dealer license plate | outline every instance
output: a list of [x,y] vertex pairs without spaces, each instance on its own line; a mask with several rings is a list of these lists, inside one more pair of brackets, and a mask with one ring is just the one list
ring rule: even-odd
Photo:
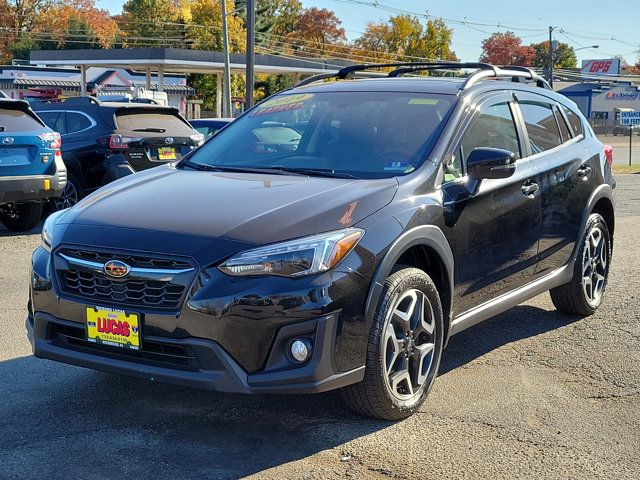
[[87,340],[94,343],[133,350],[139,350],[141,342],[139,315],[134,313],[128,313],[122,310],[118,310],[100,307],[87,307],[86,325],[87,335]]
[[159,147],[158,150],[158,159],[161,160],[174,160],[177,158],[176,155],[175,148],[173,147]]

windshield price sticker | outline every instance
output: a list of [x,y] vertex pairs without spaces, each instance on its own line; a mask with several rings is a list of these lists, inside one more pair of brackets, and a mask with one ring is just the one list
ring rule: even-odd
[[277,97],[266,101],[258,105],[254,111],[250,115],[251,117],[286,111],[297,110],[302,108],[305,101],[313,97],[313,94],[299,94],[295,95],[286,95]]

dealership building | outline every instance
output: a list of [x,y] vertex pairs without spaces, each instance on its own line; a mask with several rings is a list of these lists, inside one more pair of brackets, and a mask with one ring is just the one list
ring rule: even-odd
[[618,123],[617,114],[621,111],[640,111],[640,85],[630,82],[626,82],[619,80],[612,81],[608,80],[592,81],[588,81],[574,83],[559,89],[559,93],[563,94],[575,102],[584,115],[591,121],[598,133],[611,131]]

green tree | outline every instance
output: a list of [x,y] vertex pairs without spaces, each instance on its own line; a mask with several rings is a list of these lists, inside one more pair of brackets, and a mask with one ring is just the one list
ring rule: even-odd
[[[558,46],[554,51],[554,67],[561,68],[576,68],[577,64],[577,58],[574,50],[568,43],[558,42]],[[547,68],[549,65],[549,41],[545,41],[539,43],[531,44],[531,47],[535,49],[536,54],[532,64],[534,67],[543,68]]]
[[[183,34],[180,24],[184,24],[183,14],[179,4],[171,0],[127,0],[123,6],[123,13],[117,19],[119,25],[127,38],[127,46],[131,47],[152,46],[180,46],[178,39],[182,39]],[[172,25],[175,23],[180,25]]]

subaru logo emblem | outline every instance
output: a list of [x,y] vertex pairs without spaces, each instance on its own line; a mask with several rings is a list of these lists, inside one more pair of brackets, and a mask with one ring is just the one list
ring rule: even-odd
[[172,137],[169,137],[165,138],[166,145],[167,144],[173,144],[174,140]]
[[3,137],[2,143],[5,145],[9,145],[13,144],[15,140],[14,139],[13,137],[5,137],[4,139]]
[[116,278],[120,278],[124,277],[130,273],[131,267],[125,263],[121,261],[117,260],[110,260],[104,264],[103,270],[108,276]]

